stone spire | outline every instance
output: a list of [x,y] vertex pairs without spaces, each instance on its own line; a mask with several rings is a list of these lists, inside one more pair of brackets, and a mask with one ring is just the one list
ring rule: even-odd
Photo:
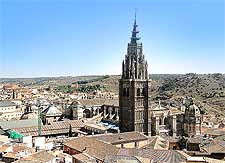
[[122,79],[148,79],[148,66],[147,62],[143,53],[143,50],[142,43],[141,43],[137,41],[141,39],[138,36],[139,31],[137,29],[138,26],[136,22],[136,12],[135,14],[134,24],[133,26],[132,35],[130,43],[128,43],[127,54],[125,55],[125,59],[122,64]]
[[140,37],[137,37],[137,35],[139,32],[137,29],[138,25],[136,23],[136,13],[135,11],[135,16],[133,28],[131,40],[131,42],[129,43],[133,44],[137,44],[137,41],[140,40]]

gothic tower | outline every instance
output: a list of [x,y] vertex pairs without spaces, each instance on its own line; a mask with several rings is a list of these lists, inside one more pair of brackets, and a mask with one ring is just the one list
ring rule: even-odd
[[148,65],[143,53],[143,45],[139,42],[140,38],[138,35],[139,31],[137,29],[138,25],[136,23],[136,14],[135,17],[132,34],[131,40],[128,44],[127,50],[127,54],[125,55],[125,59],[122,63],[122,77],[119,82],[119,95],[120,117],[120,129],[122,132],[133,131],[137,131],[141,132],[145,134],[151,135],[151,127],[150,108],[150,86],[151,82],[149,78],[148,71]]

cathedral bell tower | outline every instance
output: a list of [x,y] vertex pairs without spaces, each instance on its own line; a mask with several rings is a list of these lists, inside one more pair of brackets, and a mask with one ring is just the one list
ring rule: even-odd
[[119,82],[119,95],[120,117],[120,130],[123,132],[134,131],[138,131],[145,134],[151,135],[151,127],[150,108],[150,93],[149,95],[150,89],[151,81],[148,74],[148,65],[143,53],[143,45],[139,42],[140,38],[138,35],[139,32],[137,28],[138,26],[136,23],[136,13],[133,27],[131,40],[128,44],[127,50],[127,54],[125,55],[125,59],[122,63],[122,77]]

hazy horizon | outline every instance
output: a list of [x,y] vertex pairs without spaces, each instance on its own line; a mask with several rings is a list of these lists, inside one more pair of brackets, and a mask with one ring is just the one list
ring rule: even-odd
[[[17,79],[15,78],[21,79],[19,78],[23,79],[38,78],[53,78],[68,77],[78,77],[93,76],[107,76],[105,75],[114,76],[121,76],[121,74],[92,74],[88,75],[76,75],[60,76],[39,76],[23,77],[0,77],[0,79]],[[150,76],[153,75],[179,75],[194,74],[201,75],[216,74],[220,74],[225,75],[225,73],[193,73],[189,72],[191,73],[179,73],[181,74],[173,73],[175,74],[171,73],[160,73],[162,74],[155,73],[149,74]]]

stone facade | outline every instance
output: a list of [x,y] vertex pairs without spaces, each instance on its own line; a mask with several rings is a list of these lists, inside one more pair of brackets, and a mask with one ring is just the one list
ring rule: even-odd
[[125,132],[130,131],[136,131],[147,134],[151,134],[151,124],[149,116],[150,114],[150,93],[149,95],[150,89],[151,81],[148,76],[148,65],[143,53],[143,44],[138,42],[140,38],[136,35],[140,32],[137,30],[136,17],[135,19],[133,27],[132,35],[130,43],[128,43],[127,54],[125,55],[125,59],[122,64],[122,77],[119,82],[119,90],[120,122],[120,127],[121,131]]
[[186,108],[184,118],[184,131],[185,135],[192,136],[196,135],[200,135],[201,133],[202,122],[202,118],[201,113],[199,107],[195,104],[193,100],[191,98],[190,103]]
[[148,74],[148,66],[147,62],[143,53],[143,45],[139,42],[140,38],[137,36],[139,32],[137,29],[136,18],[135,16],[131,40],[128,44],[127,50],[127,54],[125,55],[125,59],[122,63],[122,76],[119,82],[119,111],[120,129],[122,132],[137,131],[145,134],[150,136],[153,135],[172,135],[170,136],[186,135],[184,134],[191,136],[200,134],[201,128],[200,112],[199,108],[195,105],[183,106],[180,109],[169,106],[162,107],[159,100],[159,105],[155,107],[150,106],[150,91],[151,81]]

